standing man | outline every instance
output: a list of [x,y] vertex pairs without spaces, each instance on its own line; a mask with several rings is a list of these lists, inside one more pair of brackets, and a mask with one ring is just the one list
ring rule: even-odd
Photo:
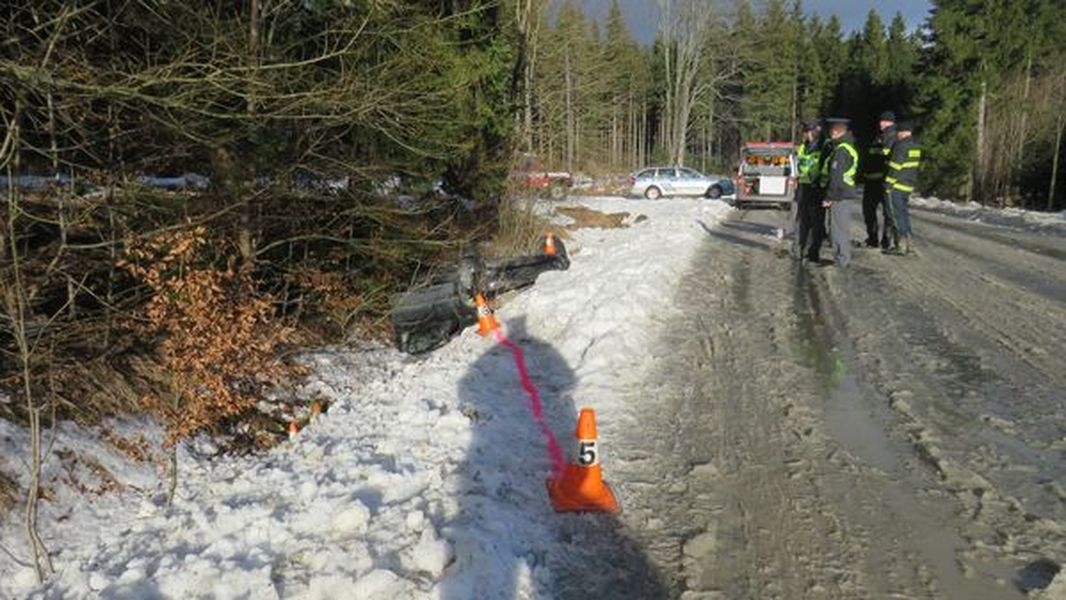
[[[827,119],[830,137],[833,145],[832,152],[828,161],[828,179],[822,206],[829,213],[831,224],[830,236],[835,264],[842,268],[848,267],[851,257],[850,233],[851,217],[851,201],[858,197],[855,179],[859,161],[859,156],[850,128],[850,120],[841,118]],[[820,247],[821,240],[815,240]]]
[[879,243],[877,213],[878,206],[882,209],[884,227],[881,231],[880,242],[881,249],[888,249],[894,226],[885,181],[887,166],[892,147],[896,140],[895,131],[896,115],[891,111],[886,111],[880,115],[878,132],[864,156],[862,167],[864,185],[862,209],[867,234],[866,245],[872,248],[877,248]]
[[793,221],[798,220],[798,233],[792,247],[793,258],[801,258],[808,255],[808,245],[812,239],[813,216],[812,205],[818,203],[817,190],[821,152],[821,124],[816,118],[804,121],[804,139],[797,151],[797,178],[798,184],[793,203]]
[[[826,212],[823,204],[829,179],[830,165],[834,142],[826,133],[826,127],[822,126],[819,141],[819,155],[817,163],[817,172],[814,183],[809,189],[811,196],[809,201],[805,203],[807,208],[806,216],[809,236],[806,245],[804,259],[810,263],[818,263],[820,251],[827,237],[825,228]],[[823,122],[828,125],[830,121],[828,119]]]
[[893,249],[892,254],[905,255],[911,253],[911,238],[912,234],[909,213],[909,199],[917,184],[922,157],[922,151],[913,135],[913,125],[909,122],[901,122],[896,129],[897,142],[893,145],[886,179],[889,189],[889,194],[899,240],[898,246]]

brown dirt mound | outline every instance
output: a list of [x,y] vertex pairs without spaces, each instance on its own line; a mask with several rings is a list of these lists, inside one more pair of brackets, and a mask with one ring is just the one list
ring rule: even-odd
[[572,219],[574,223],[567,226],[572,229],[589,228],[611,229],[616,228],[626,228],[630,225],[626,221],[630,216],[629,212],[606,213],[580,206],[571,207],[556,207],[558,212]]

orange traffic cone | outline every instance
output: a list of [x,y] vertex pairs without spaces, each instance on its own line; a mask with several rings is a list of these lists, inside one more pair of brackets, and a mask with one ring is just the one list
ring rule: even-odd
[[545,233],[545,237],[544,254],[548,256],[555,256],[556,252],[556,248],[554,242],[554,237],[552,232],[549,231]]
[[497,330],[501,327],[496,320],[491,309],[488,305],[483,295],[479,291],[475,296],[475,301],[478,319],[478,333],[484,337],[493,331]]
[[296,437],[300,430],[299,424],[296,419],[290,421],[288,429],[289,438],[292,439]]
[[590,408],[583,408],[580,413],[576,434],[578,441],[578,449],[577,464],[567,464],[562,476],[557,479],[548,479],[547,486],[550,499],[556,512],[601,512],[618,513],[621,509],[610,487],[603,481],[597,444],[597,434],[594,411]]

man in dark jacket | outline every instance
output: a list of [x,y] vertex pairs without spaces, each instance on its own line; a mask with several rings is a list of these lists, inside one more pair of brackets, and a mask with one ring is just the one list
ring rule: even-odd
[[892,147],[896,140],[895,130],[896,116],[892,111],[886,111],[880,115],[878,133],[863,156],[861,169],[864,183],[862,210],[867,233],[866,246],[876,248],[879,244],[877,210],[882,209],[883,223],[880,239],[880,246],[884,249],[888,249],[891,233],[894,228],[885,181],[887,166]]
[[819,143],[819,155],[813,184],[809,189],[809,201],[805,201],[806,209],[804,213],[805,223],[801,224],[801,228],[806,226],[807,230],[804,246],[800,248],[804,260],[811,263],[818,263],[820,251],[827,238],[825,227],[826,211],[823,205],[829,176],[830,159],[833,152],[833,141],[829,136],[827,130],[829,120],[824,120],[825,125],[821,129],[821,135]]
[[893,146],[886,179],[893,213],[898,234],[898,243],[892,250],[893,254],[908,255],[911,250],[911,227],[909,215],[909,199],[917,184],[922,158],[922,150],[912,135],[913,127],[910,122],[901,122],[897,128],[897,141]]
[[797,213],[798,225],[797,239],[793,246],[793,256],[798,259],[807,256],[814,226],[819,218],[819,211],[815,210],[820,202],[817,192],[822,145],[821,124],[819,120],[812,119],[804,122],[804,140],[797,150],[798,185],[794,200],[794,206]]
[[[850,203],[858,197],[855,180],[858,167],[859,157],[848,119],[828,119],[830,140],[833,146],[828,165],[827,184],[822,205],[829,215],[830,225],[830,236],[835,263],[839,268],[847,267],[851,258],[850,231],[852,207]],[[821,240],[816,240],[819,247]]]

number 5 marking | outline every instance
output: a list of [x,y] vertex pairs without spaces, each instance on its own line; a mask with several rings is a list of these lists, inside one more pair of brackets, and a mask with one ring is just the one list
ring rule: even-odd
[[578,461],[579,465],[587,467],[595,466],[598,462],[597,442],[594,440],[579,440],[579,446]]

